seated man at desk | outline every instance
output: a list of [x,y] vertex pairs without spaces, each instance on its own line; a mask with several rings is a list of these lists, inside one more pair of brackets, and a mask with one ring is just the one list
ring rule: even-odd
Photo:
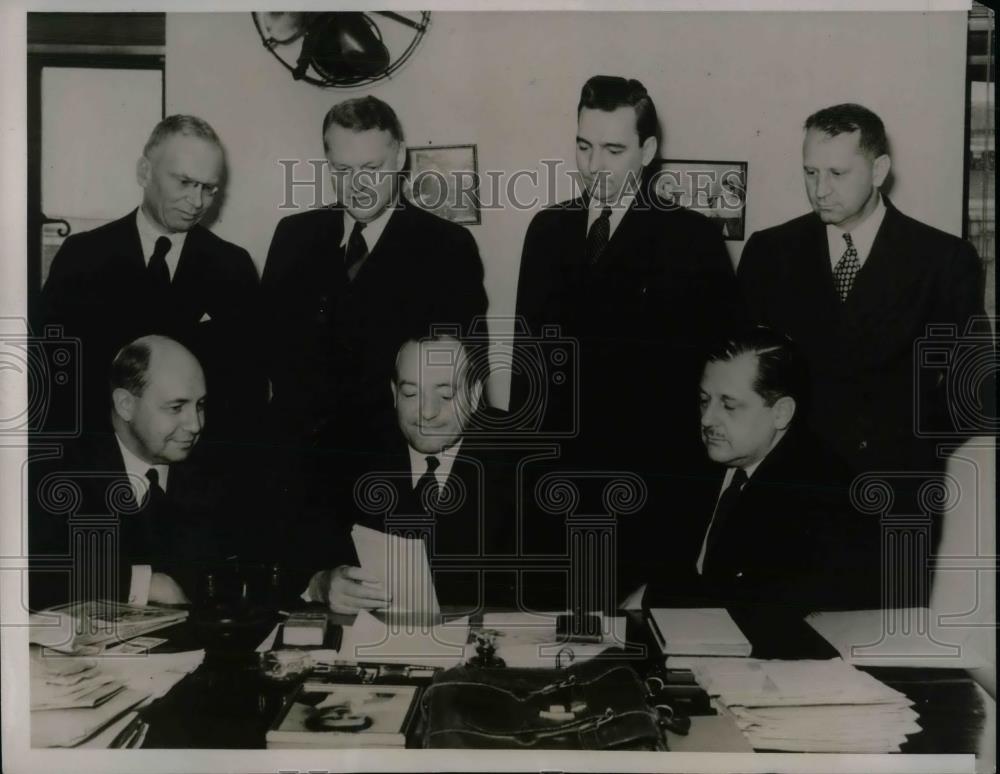
[[68,445],[60,459],[44,459],[32,468],[32,517],[29,534],[32,563],[30,590],[31,606],[36,609],[64,602],[88,599],[116,599],[136,604],[184,604],[195,594],[200,559],[206,559],[213,543],[210,533],[217,508],[208,503],[213,493],[225,489],[204,466],[189,460],[205,425],[206,384],[200,364],[190,351],[171,338],[150,334],[123,347],[114,359],[110,375],[111,409],[108,432],[85,434],[79,441]]
[[[450,335],[407,340],[398,351],[391,386],[399,433],[385,443],[385,454],[360,456],[357,460],[337,449],[321,467],[341,480],[332,518],[329,505],[319,516],[320,524],[309,531],[317,551],[325,552],[320,562],[334,560],[336,567],[314,573],[305,596],[311,602],[326,602],[333,612],[348,613],[390,605],[388,590],[358,565],[350,531],[355,523],[392,534],[422,535],[439,603],[472,611],[487,605],[512,605],[516,571],[509,562],[514,551],[513,506],[513,467],[496,445],[477,441],[474,429],[499,419],[500,413],[481,405],[485,373],[477,354]],[[329,540],[315,540],[315,534],[325,534]]]
[[709,458],[718,464],[716,474],[704,481],[702,507],[678,533],[679,547],[672,554],[681,558],[646,596],[646,604],[659,605],[687,598],[715,606],[745,603],[780,604],[811,609],[858,606],[863,597],[879,598],[872,572],[873,545],[865,545],[864,537],[875,535],[850,508],[848,494],[849,475],[846,466],[798,423],[805,381],[800,358],[790,338],[759,326],[731,337],[708,356],[700,386],[702,440]]

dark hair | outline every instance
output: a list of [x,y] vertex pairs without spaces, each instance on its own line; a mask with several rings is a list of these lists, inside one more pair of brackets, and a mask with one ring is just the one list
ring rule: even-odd
[[883,123],[879,116],[864,106],[853,103],[843,103],[819,110],[808,117],[804,125],[805,130],[817,129],[831,136],[836,136],[842,133],[860,132],[859,148],[871,157],[876,158],[889,153],[888,141]]
[[177,134],[197,137],[213,143],[221,148],[222,144],[214,129],[203,119],[190,115],[176,114],[167,117],[160,121],[153,130],[143,149],[143,155],[148,158],[152,151],[170,137]]
[[650,135],[658,139],[659,125],[655,106],[645,87],[637,80],[614,76],[597,75],[590,78],[583,86],[578,107],[578,117],[583,108],[603,110],[610,112],[622,107],[628,106],[634,108],[636,115],[636,127],[641,145]]
[[742,330],[729,337],[709,352],[706,362],[727,362],[745,354],[754,354],[757,359],[757,371],[752,388],[763,398],[766,405],[773,406],[778,399],[787,396],[799,403],[805,398],[805,367],[795,343],[787,336],[763,325]]
[[373,96],[367,96],[343,101],[333,106],[324,117],[322,129],[324,149],[327,149],[326,134],[331,125],[335,125],[358,132],[376,129],[389,132],[396,142],[404,143],[404,136],[402,126],[394,110],[385,102]]
[[462,372],[467,387],[472,388],[476,383],[487,382],[489,368],[487,348],[485,344],[462,337],[453,332],[432,331],[431,334],[425,336],[411,335],[402,341],[396,352],[392,373],[392,382],[396,385],[398,377],[398,358],[404,347],[411,343],[424,344],[431,342],[457,342],[461,347],[464,357]]
[[122,388],[127,390],[135,396],[141,396],[147,384],[147,376],[151,355],[151,347],[147,340],[140,339],[125,346],[119,351],[112,362],[109,381],[111,390]]

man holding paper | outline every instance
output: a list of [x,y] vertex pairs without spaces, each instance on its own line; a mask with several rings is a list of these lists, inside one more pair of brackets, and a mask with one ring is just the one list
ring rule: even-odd
[[[433,574],[434,599],[451,606],[478,609],[488,603],[512,603],[515,572],[509,565],[514,551],[512,466],[504,463],[501,450],[476,441],[475,434],[485,421],[499,421],[500,413],[480,406],[486,369],[481,353],[449,335],[406,340],[397,353],[391,387],[399,434],[388,441],[386,454],[345,461],[336,454],[342,478],[333,535],[321,551],[333,545],[341,563],[333,569],[314,573],[305,596],[310,601],[327,603],[333,612],[346,613],[388,607],[412,610],[420,587],[428,578],[421,573],[425,557]],[[412,562],[401,561],[399,553],[415,544],[419,553]],[[392,595],[390,584],[410,598],[406,603]],[[501,564],[507,556],[507,569],[489,569],[489,564]]]
[[759,326],[731,337],[709,355],[702,377],[700,393],[702,439],[710,460],[720,464],[716,476],[704,482],[703,509],[695,515],[686,536],[680,534],[682,560],[671,568],[670,591],[663,587],[652,592],[646,603],[659,604],[656,596],[707,600],[718,606],[742,603],[768,603],[802,606],[810,610],[826,607],[863,606],[862,599],[878,600],[877,525],[868,525],[849,507],[847,466],[798,425],[805,381],[800,358],[791,339]]

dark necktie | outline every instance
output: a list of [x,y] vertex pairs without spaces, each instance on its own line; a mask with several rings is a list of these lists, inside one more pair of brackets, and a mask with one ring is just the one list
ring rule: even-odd
[[440,491],[435,472],[441,463],[436,456],[431,455],[426,457],[427,469],[418,480],[415,490],[419,500],[421,508],[426,512],[430,513],[436,510]]
[[587,238],[587,244],[586,248],[588,263],[592,265],[597,263],[609,243],[610,237],[610,219],[612,211],[610,207],[604,207],[600,215],[591,226]]
[[362,232],[367,224],[356,221],[355,222],[348,240],[344,256],[344,263],[347,273],[349,281],[353,281],[361,267],[368,254],[368,249]]
[[703,563],[703,570],[707,571],[712,555],[713,549],[718,543],[724,532],[726,523],[735,507],[741,492],[748,479],[746,472],[741,468],[737,468],[729,485],[719,498],[707,538],[705,556]]
[[157,509],[162,503],[166,496],[159,480],[159,474],[156,468],[151,467],[147,470],[146,474],[149,484],[146,496],[143,503],[143,509]]
[[147,270],[153,284],[158,290],[164,290],[170,287],[170,276],[165,257],[172,247],[172,243],[167,237],[161,236],[156,239],[153,253],[148,264]]
[[834,268],[834,281],[841,302],[845,301],[851,291],[856,277],[861,267],[857,251],[853,244],[852,237],[846,232],[843,236],[847,246],[845,251]]

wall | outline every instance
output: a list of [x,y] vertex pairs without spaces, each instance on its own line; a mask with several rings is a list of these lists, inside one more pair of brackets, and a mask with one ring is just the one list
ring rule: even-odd
[[[622,74],[641,79],[650,91],[664,120],[666,157],[749,161],[747,233],[801,214],[807,206],[801,180],[801,123],[811,111],[836,102],[858,101],[880,113],[891,135],[895,173],[892,198],[905,212],[956,234],[961,228],[966,17],[964,13],[434,13],[430,30],[412,60],[391,81],[363,90],[326,90],[294,81],[260,44],[250,14],[167,14],[166,111],[196,113],[213,124],[227,145],[232,176],[215,231],[248,248],[261,268],[283,197],[280,159],[322,159],[320,128],[324,112],[339,99],[372,92],[392,104],[403,120],[410,145],[477,143],[480,170],[538,169],[541,158],[573,159],[576,102],[582,82],[593,73]],[[484,258],[492,315],[512,315],[522,239],[533,211],[484,210],[482,225],[471,227]],[[506,384],[501,375],[492,393],[505,401]],[[734,262],[743,245],[730,242]]]

